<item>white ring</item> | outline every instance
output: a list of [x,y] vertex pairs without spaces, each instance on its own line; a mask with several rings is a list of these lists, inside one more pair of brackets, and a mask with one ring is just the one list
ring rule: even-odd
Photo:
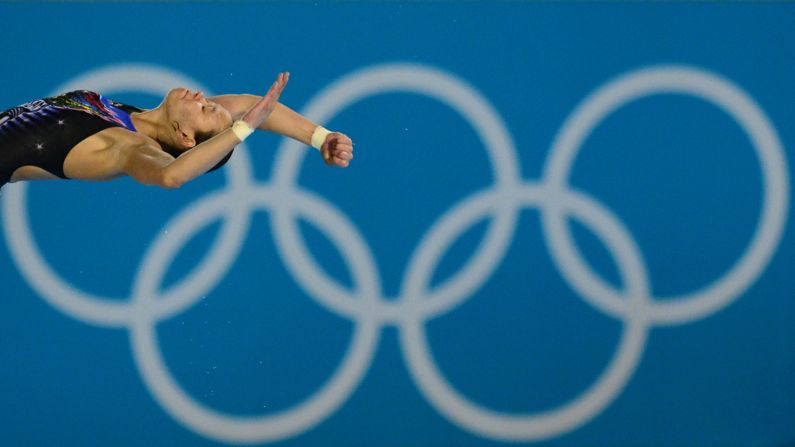
[[[600,88],[581,103],[567,120],[556,138],[544,172],[544,181],[549,183],[551,188],[564,190],[575,158],[587,137],[600,122],[623,105],[647,95],[669,93],[687,94],[709,101],[722,109],[738,123],[750,138],[762,168],[764,198],[760,219],[752,240],[739,260],[723,276],[701,290],[679,296],[653,300],[650,304],[649,315],[659,324],[677,324],[703,318],[726,306],[741,295],[759,276],[770,260],[780,241],[786,219],[789,198],[787,164],[782,145],[774,128],[759,106],[743,90],[726,79],[697,68],[672,66],[649,67],[624,75]],[[603,282],[598,275],[586,268],[579,271],[584,274],[570,277],[578,284],[578,290],[593,288],[603,292],[600,300],[593,302],[606,312],[612,313],[620,306],[610,285]],[[567,231],[560,239],[561,245],[568,245],[567,254],[574,254],[573,242]],[[545,220],[545,231],[550,232],[560,227],[561,219]],[[587,265],[566,255],[569,259],[567,265]]]
[[[401,327],[401,347],[415,382],[437,410],[464,429],[494,439],[513,442],[540,441],[569,431],[593,418],[621,392],[638,364],[645,346],[648,324],[641,311],[643,302],[647,300],[649,288],[644,268],[631,265],[641,261],[639,253],[633,253],[629,235],[621,232],[618,220],[599,204],[583,195],[570,192],[555,198],[542,188],[528,184],[517,194],[525,205],[539,207],[543,213],[551,206],[557,207],[573,215],[590,228],[606,245],[609,252],[621,254],[615,259],[625,286],[624,300],[632,311],[623,314],[625,329],[619,346],[608,367],[591,387],[573,401],[552,410],[526,415],[507,414],[484,408],[464,397],[447,381],[433,360],[420,318],[405,319]],[[411,290],[423,290],[428,287],[427,283],[412,286]],[[554,205],[550,205],[550,199],[559,200]]]
[[[131,326],[131,342],[136,363],[143,379],[157,401],[176,419],[196,432],[220,441],[247,443],[272,442],[296,435],[325,419],[345,402],[361,381],[370,364],[379,339],[380,328],[373,316],[360,315],[357,319],[353,338],[341,365],[329,380],[313,395],[294,407],[269,415],[254,417],[235,416],[211,409],[188,395],[171,375],[163,359],[158,345],[154,327],[160,315],[146,311],[152,300],[159,301],[160,287],[165,271],[157,275],[139,275],[135,281],[134,303],[141,308]],[[333,213],[324,202],[296,193],[291,197],[293,210],[319,228],[331,224],[321,217]],[[213,217],[222,218],[225,210],[230,207],[228,194],[214,194],[203,199],[199,213],[204,216],[203,222],[210,223]],[[280,206],[273,191],[265,187],[251,189],[245,198],[246,207],[270,209]],[[179,252],[175,244],[155,244],[164,246],[169,252],[161,256],[167,260],[174,259]],[[334,232],[341,230],[329,225],[325,232],[334,235],[335,241],[342,238]],[[199,232],[202,225],[180,225],[188,231]],[[152,271],[146,265],[153,261],[144,258],[140,272]],[[178,234],[177,239],[190,240],[189,234]],[[354,275],[355,286],[366,287],[358,284],[359,277]],[[184,214],[185,218],[190,222],[189,214]]]

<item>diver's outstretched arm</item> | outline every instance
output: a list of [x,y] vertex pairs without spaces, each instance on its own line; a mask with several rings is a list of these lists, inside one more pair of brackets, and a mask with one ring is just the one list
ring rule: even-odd
[[[278,104],[273,112],[259,129],[270,131],[299,141],[307,145],[311,145],[312,136],[318,125],[302,115],[282,104]],[[351,139],[345,134],[338,132],[331,132],[325,138],[319,150],[326,164],[342,167],[347,167],[353,156],[353,144]]]
[[[277,103],[273,112],[267,120],[257,128],[261,130],[273,132],[299,141],[307,145],[311,145],[311,136],[318,125],[281,103]],[[245,114],[261,97],[250,94],[228,94],[206,98],[210,101],[218,103],[230,112],[233,120],[242,119]]]
[[198,145],[176,158],[163,151],[156,141],[147,139],[136,144],[126,145],[122,151],[122,165],[120,171],[142,184],[158,186],[170,189],[176,188],[206,172],[226,156],[239,141],[234,133],[229,129]]
[[[272,112],[264,122],[256,128],[291,138],[307,145],[311,145],[311,137],[319,125],[281,103],[276,103]],[[326,164],[347,167],[353,156],[353,144],[351,139],[346,135],[339,132],[333,132],[328,135],[320,148],[320,152]],[[232,114],[233,120],[243,119],[246,112],[262,98],[255,95],[245,94],[229,94],[207,98],[208,100],[219,104],[225,108]]]

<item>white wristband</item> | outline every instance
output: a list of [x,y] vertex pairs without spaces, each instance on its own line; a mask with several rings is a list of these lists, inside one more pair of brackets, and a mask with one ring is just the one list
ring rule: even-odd
[[231,128],[233,132],[236,136],[241,142],[245,140],[250,134],[255,131],[243,120],[239,120],[234,122]]
[[314,131],[311,138],[311,146],[319,150],[322,146],[325,141],[327,136],[332,132],[325,128],[321,126],[317,126]]

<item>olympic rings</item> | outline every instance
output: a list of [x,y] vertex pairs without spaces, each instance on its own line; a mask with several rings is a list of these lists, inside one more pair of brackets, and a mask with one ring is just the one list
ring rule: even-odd
[[[228,188],[202,197],[171,219],[148,249],[133,281],[132,297],[126,301],[104,298],[72,286],[48,265],[36,246],[27,218],[25,184],[12,185],[2,199],[5,236],[15,262],[28,283],[52,306],[85,323],[106,327],[127,327],[138,371],[157,402],[179,422],[198,433],[221,441],[241,443],[273,442],[306,432],[339,409],[360,384],[374,357],[382,329],[391,324],[399,330],[401,348],[414,382],[433,407],[457,426],[481,436],[508,441],[536,441],[564,434],[592,420],[620,394],[643,355],[649,329],[656,325],[677,324],[703,318],[737,300],[764,271],[781,240],[789,205],[787,160],[775,129],[760,107],[742,89],[722,77],[691,66],[654,66],[630,72],[598,88],[575,109],[556,136],[541,181],[523,181],[513,140],[498,112],[474,87],[447,72],[421,65],[385,64],[350,73],[321,92],[302,113],[317,122],[327,122],[347,106],[370,96],[388,92],[409,92],[424,95],[450,106],[472,126],[487,150],[495,180],[492,188],[474,192],[446,211],[428,230],[411,256],[396,300],[384,297],[377,260],[355,224],[326,199],[300,188],[297,175],[307,148],[286,138],[279,148],[270,183],[257,184],[251,172],[245,145],[239,147],[228,168]],[[611,113],[639,97],[668,93],[687,94],[713,103],[734,119],[749,136],[762,168],[764,199],[757,229],[745,252],[729,271],[706,288],[671,299],[654,298],[643,253],[620,218],[595,199],[567,184],[578,150],[591,132]],[[159,349],[154,325],[191,307],[222,280],[239,252],[251,227],[251,215],[258,210],[269,211],[276,246],[289,271],[304,292],[324,308],[354,322],[355,329],[347,353],[328,381],[305,401],[282,412],[256,417],[230,415],[211,409],[187,394],[170,374]],[[516,230],[519,213],[525,207],[538,208],[550,257],[575,292],[596,309],[624,323],[624,330],[615,354],[602,374],[580,396],[554,409],[533,414],[506,414],[482,407],[456,391],[441,372],[429,350],[424,331],[425,322],[445,314],[469,299],[499,268]],[[60,87],[58,92],[88,85],[106,92],[133,90],[160,95],[176,84],[209,91],[183,75],[155,66],[127,65],[101,68]],[[220,219],[224,225],[205,257],[181,282],[161,291],[163,277],[182,246],[205,226]],[[598,277],[578,250],[569,231],[568,219],[576,219],[600,239],[617,264],[621,283],[617,288]],[[311,255],[296,224],[300,217],[314,226],[337,248],[352,276],[353,291],[335,282]],[[432,289],[430,279],[446,251],[469,228],[486,217],[490,223],[482,243],[459,271]]]

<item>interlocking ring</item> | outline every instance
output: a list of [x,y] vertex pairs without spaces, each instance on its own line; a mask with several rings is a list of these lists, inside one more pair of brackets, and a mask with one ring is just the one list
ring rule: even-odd
[[[170,220],[149,247],[134,278],[132,295],[128,301],[110,300],[76,288],[52,270],[38,251],[27,221],[25,184],[11,185],[3,200],[6,240],[19,270],[38,294],[59,310],[90,325],[129,328],[133,354],[142,378],[159,404],[182,424],[200,434],[221,441],[241,443],[273,442],[306,432],[339,409],[359,385],[371,364],[383,327],[393,325],[399,330],[401,348],[410,372],[420,391],[441,414],[463,429],[488,438],[511,441],[536,441],[565,434],[594,418],[616,398],[634,372],[643,353],[649,329],[655,325],[677,324],[704,318],[738,299],[763,272],[780,242],[788,210],[789,195],[786,158],[775,129],[759,106],[741,88],[716,75],[694,67],[658,66],[640,69],[611,81],[587,97],[567,119],[556,138],[541,181],[523,181],[511,136],[495,108],[472,86],[450,74],[428,66],[389,63],[354,72],[323,90],[303,112],[316,122],[327,122],[349,105],[370,96],[388,92],[410,92],[427,96],[450,106],[472,125],[488,152],[496,184],[472,194],[450,208],[432,225],[412,254],[396,300],[384,296],[377,260],[355,224],[324,198],[300,188],[297,178],[307,148],[286,138],[280,146],[270,183],[257,184],[250,170],[245,144],[237,150],[227,170],[228,187],[200,198]],[[601,203],[568,184],[568,176],[580,147],[596,126],[618,108],[641,97],[668,93],[686,94],[708,101],[723,109],[749,135],[763,171],[764,195],[762,211],[754,236],[740,259],[724,275],[705,288],[671,299],[652,296],[646,264],[640,248],[620,219]],[[289,271],[303,291],[328,310],[356,323],[348,351],[328,381],[305,401],[283,411],[257,417],[229,415],[210,408],[188,395],[171,375],[160,352],[154,325],[189,308],[219,283],[237,257],[250,227],[251,215],[258,210],[269,211],[276,246]],[[624,323],[623,335],[608,366],[582,395],[552,410],[528,414],[503,413],[480,406],[458,392],[443,375],[430,352],[424,331],[425,322],[451,311],[473,295],[499,267],[513,237],[521,208],[538,208],[549,253],[563,277],[589,305]],[[61,87],[60,91],[86,86],[108,92],[134,90],[158,95],[179,84],[208,91],[183,75],[159,67],[138,65],[101,68]],[[164,275],[180,250],[196,233],[219,219],[224,224],[208,253],[186,278],[167,290],[161,290]],[[296,223],[300,217],[316,227],[337,248],[353,278],[353,291],[331,279],[307,248]],[[576,219],[601,240],[619,268],[620,288],[605,282],[586,262],[570,235],[568,219]],[[447,250],[468,229],[486,217],[491,222],[480,246],[457,273],[432,289],[431,277]]]

